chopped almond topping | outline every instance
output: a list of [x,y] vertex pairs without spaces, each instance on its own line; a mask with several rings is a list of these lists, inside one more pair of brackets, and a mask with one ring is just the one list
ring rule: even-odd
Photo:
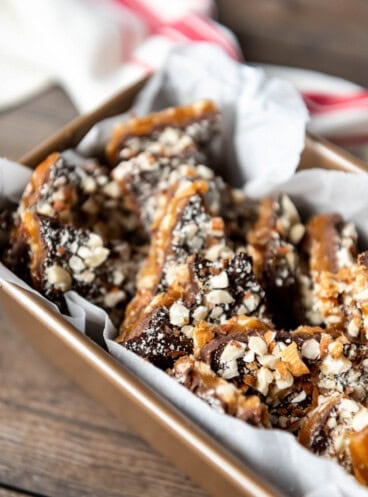
[[336,359],[342,356],[343,352],[343,346],[341,342],[337,341],[334,341],[336,342],[331,343],[328,348],[330,355],[335,359]]
[[328,353],[328,348],[332,340],[331,336],[327,335],[328,334],[323,334],[320,341],[320,356],[323,357]]
[[287,366],[285,362],[281,361],[277,361],[276,366],[276,370],[279,374],[281,378],[282,379],[286,379],[289,373],[288,367]]
[[296,377],[304,375],[309,373],[309,369],[300,357],[297,347],[296,343],[293,342],[283,350],[281,354],[282,359],[286,362],[291,373]]
[[193,330],[192,338],[193,338],[194,350],[195,356],[200,352],[201,348],[205,346],[213,338],[213,334],[211,330],[203,320],[195,326]]

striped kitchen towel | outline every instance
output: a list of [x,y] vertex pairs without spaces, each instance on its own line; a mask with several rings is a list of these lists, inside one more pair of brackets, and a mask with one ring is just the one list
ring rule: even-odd
[[[20,0],[1,0],[0,8],[0,110],[16,104],[51,84],[56,83],[62,86],[80,112],[85,112],[95,107],[123,88],[158,69],[162,64],[169,50],[178,43],[211,42],[221,46],[228,56],[241,62],[242,54],[235,37],[228,29],[213,20],[216,12],[213,0],[62,0],[34,0],[27,2]],[[321,74],[272,66],[266,66],[266,71],[293,81],[302,94],[311,116],[309,127],[314,132],[322,135],[368,159],[368,93],[357,85]]]

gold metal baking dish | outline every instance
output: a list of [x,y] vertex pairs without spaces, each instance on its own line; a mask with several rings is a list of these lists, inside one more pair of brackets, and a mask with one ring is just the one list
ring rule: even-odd
[[[93,397],[105,405],[109,410],[188,475],[212,495],[219,497],[280,497],[281,493],[274,488],[187,418],[163,398],[151,390],[139,379],[117,362],[104,350],[79,332],[65,320],[48,309],[38,301],[36,297],[8,282],[0,281],[0,304],[14,328],[20,331],[55,365],[63,371]],[[21,163],[34,167],[50,153],[76,146],[93,124],[102,119],[128,110],[134,98],[146,81],[142,81],[123,91],[107,103],[91,113],[76,119],[51,138],[20,159]],[[352,172],[367,171],[366,166],[338,148],[307,134],[305,151],[302,156],[299,168],[318,167]],[[203,478],[203,474],[212,475],[208,478]]]

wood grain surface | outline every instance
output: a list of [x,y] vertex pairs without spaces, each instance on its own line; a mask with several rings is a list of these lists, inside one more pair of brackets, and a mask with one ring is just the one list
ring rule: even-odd
[[[75,497],[85,496],[102,497],[122,496],[127,497],[205,497],[204,493],[169,463],[164,460],[102,407],[89,398],[61,374],[55,370],[12,330],[0,316],[0,497],[30,496]],[[75,116],[76,111],[61,90],[53,88],[19,108],[0,114],[0,154],[15,159]]]
[[368,32],[366,28],[368,19],[368,0],[217,0],[219,20],[234,31],[238,37],[246,59],[252,61],[271,63],[312,69],[340,76],[368,86],[368,75],[367,71],[368,57],[366,48],[368,43]]

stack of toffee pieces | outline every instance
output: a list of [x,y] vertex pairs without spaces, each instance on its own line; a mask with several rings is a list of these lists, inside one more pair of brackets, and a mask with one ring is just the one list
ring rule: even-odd
[[213,172],[213,145],[220,133],[221,124],[218,110],[211,101],[202,101],[124,122],[116,127],[103,157],[86,159],[73,151],[53,154],[37,167],[15,212],[2,211],[0,218],[2,259],[11,269],[67,313],[64,292],[73,290],[105,310],[120,331],[117,342],[159,367],[217,410],[260,427],[284,429],[294,433],[302,444],[314,452],[334,459],[363,483],[368,483],[368,253],[357,254],[357,234],[354,226],[337,214],[317,215],[304,222],[287,194],[250,201],[241,191],[232,188]]

